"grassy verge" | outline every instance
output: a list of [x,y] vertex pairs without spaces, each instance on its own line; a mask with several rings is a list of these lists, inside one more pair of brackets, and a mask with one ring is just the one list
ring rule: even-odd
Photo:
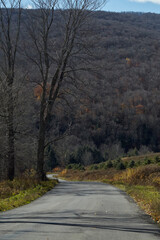
[[160,223],[160,193],[155,187],[151,186],[146,186],[137,185],[133,186],[128,186],[126,187],[126,191],[129,195],[133,197],[134,200],[138,203],[141,208],[145,210],[145,212],[151,216],[157,223]]
[[50,180],[42,182],[38,182],[37,180],[31,179],[16,179],[13,181],[4,181],[0,183],[0,211],[4,211],[8,210],[27,204],[41,196],[54,187],[58,182],[55,180]]

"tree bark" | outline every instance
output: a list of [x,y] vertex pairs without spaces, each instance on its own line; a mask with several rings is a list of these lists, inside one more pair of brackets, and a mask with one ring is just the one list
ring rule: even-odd
[[[18,43],[20,31],[21,15],[21,0],[12,0],[8,3],[5,1],[0,0],[1,7],[0,10],[0,50],[1,58],[0,67],[0,71],[7,85],[6,96],[5,95],[6,101],[6,115],[7,137],[7,144],[8,142],[7,157],[8,162],[7,165],[7,176],[9,180],[13,180],[15,173],[15,142],[14,119],[14,106],[15,102],[14,95],[15,70],[16,59]],[[13,15],[15,15],[17,21],[16,24],[13,20]],[[15,31],[12,30],[14,26]]]
[[14,140],[15,142],[14,124],[13,119],[14,121],[14,114],[13,99],[12,90],[12,86],[10,86],[9,94],[8,99],[8,118],[7,122],[8,138],[8,171],[7,176],[9,180],[13,180],[14,179],[15,171],[15,145]]
[[45,142],[45,125],[44,123],[40,126],[39,133],[38,143],[37,158],[37,174],[39,179],[41,180],[45,180],[46,178],[44,171],[44,158]]
[[44,81],[42,97],[41,104],[40,117],[39,132],[38,141],[37,158],[37,174],[39,179],[41,180],[45,180],[46,178],[44,170],[44,155],[45,147],[46,129],[45,117],[46,101],[46,82]]

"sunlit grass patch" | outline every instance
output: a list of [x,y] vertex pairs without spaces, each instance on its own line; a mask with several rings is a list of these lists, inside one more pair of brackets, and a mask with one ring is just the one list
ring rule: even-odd
[[160,193],[155,187],[151,186],[131,185],[133,186],[126,186],[126,192],[135,199],[136,202],[145,210],[147,214],[151,215],[154,220],[159,223],[160,223]]
[[27,204],[41,196],[54,187],[58,182],[55,180],[50,180],[42,182],[38,182],[35,178],[35,181],[29,180],[26,184],[26,179],[16,179],[13,181],[6,181],[0,182],[0,211],[4,211],[8,210]]

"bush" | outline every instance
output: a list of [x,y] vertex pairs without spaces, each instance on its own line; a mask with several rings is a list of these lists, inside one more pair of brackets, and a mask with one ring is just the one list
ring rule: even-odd
[[133,168],[135,165],[135,161],[133,160],[129,162],[128,167],[129,168]]
[[117,164],[116,169],[118,170],[122,170],[126,169],[125,164],[124,166],[123,162],[121,162]]
[[79,164],[70,164],[65,168],[70,169],[77,170],[84,171],[85,169],[83,165]]
[[103,161],[102,164],[101,162],[98,166],[99,169],[105,169],[106,165]]
[[145,160],[144,163],[144,165],[148,165],[151,164],[151,160],[146,157],[144,160]]
[[120,157],[116,159],[117,162],[121,162],[122,159]]
[[160,161],[160,157],[158,156],[156,156],[154,160],[155,160],[155,163],[159,163]]
[[113,167],[116,168],[119,163],[121,162],[121,158],[117,158],[113,163]]
[[98,170],[98,166],[96,165],[91,165],[89,169],[90,170]]
[[112,168],[113,166],[113,165],[112,161],[108,161],[107,165],[105,166],[108,168]]
[[72,164],[68,164],[66,167],[66,169],[72,169]]
[[141,166],[142,164],[142,162],[140,160],[136,162],[136,166]]

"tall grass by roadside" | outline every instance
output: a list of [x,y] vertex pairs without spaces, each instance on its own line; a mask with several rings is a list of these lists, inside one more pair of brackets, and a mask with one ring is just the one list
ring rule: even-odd
[[17,178],[12,181],[1,181],[0,184],[0,211],[4,211],[12,209],[16,207],[23,206],[21,205],[27,204],[41,196],[45,193],[50,190],[58,183],[56,180],[38,181],[38,180],[35,176],[35,172],[33,170],[25,172],[20,178]]
[[130,186],[125,186],[125,189],[128,194],[136,201],[141,208],[145,210],[147,214],[148,214],[158,223],[160,223],[160,193],[156,188],[152,186],[134,185],[128,185]]
[[122,172],[120,172],[114,175],[113,180],[114,181],[131,184],[132,185],[139,185],[137,184],[146,185],[151,185],[159,189],[160,189],[160,166],[153,164],[154,165],[143,166],[136,168],[132,169],[128,169]]

